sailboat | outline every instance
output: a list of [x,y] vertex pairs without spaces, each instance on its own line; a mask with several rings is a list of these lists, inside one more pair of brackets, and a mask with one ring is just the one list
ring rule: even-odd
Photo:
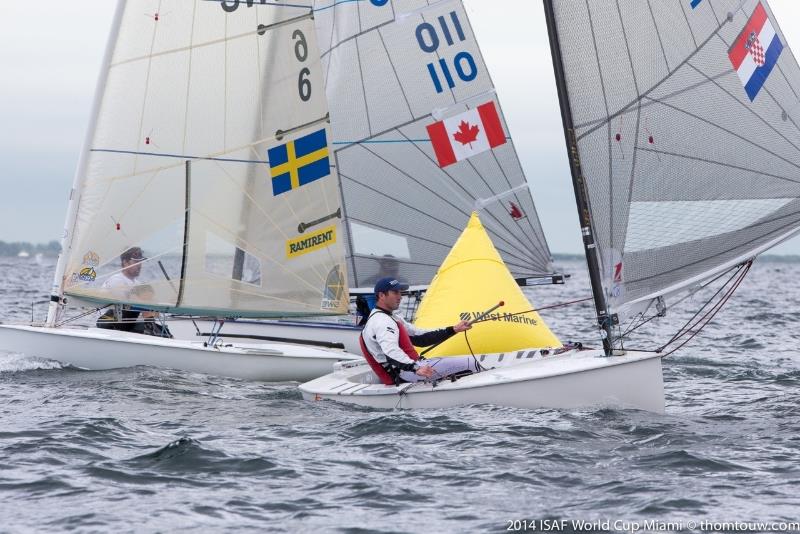
[[[537,354],[521,364],[510,354],[491,355],[490,369],[452,381],[393,385],[379,384],[360,361],[337,365],[334,373],[300,386],[305,399],[327,399],[378,407],[437,407],[484,402],[516,406],[567,408],[591,405],[627,406],[659,412],[664,410],[661,359],[694,338],[732,295],[757,255],[795,236],[800,229],[800,139],[798,135],[800,70],[766,0],[681,1],[556,2],[543,0],[566,143],[602,348],[550,356]],[[666,313],[669,305],[716,283],[721,286],[688,323],[652,352],[625,350],[625,343],[638,327]],[[419,28],[430,21],[448,20],[435,3],[417,22]]]
[[347,312],[347,272],[342,235],[340,191],[336,169],[331,163],[329,118],[312,12],[297,7],[266,5],[235,11],[226,3],[191,0],[170,3],[160,11],[161,2],[153,0],[122,0],[118,4],[98,86],[91,122],[74,181],[46,324],[0,325],[0,349],[57,360],[90,369],[151,365],[258,380],[305,380],[329,372],[334,362],[355,358],[344,351],[275,343],[239,344],[218,337],[223,321],[218,321],[212,335],[193,341],[148,336],[135,332],[75,326],[66,305],[100,309],[111,306],[152,310],[219,317],[275,317],[341,314]]
[[[549,247],[511,135],[505,124],[502,107],[461,1],[434,2],[431,6],[412,0],[347,2],[313,1],[315,27],[320,47],[333,136],[333,158],[341,185],[343,228],[341,238],[346,252],[348,283],[352,295],[369,297],[378,278],[394,276],[420,291],[429,285],[473,210],[479,209],[483,223],[505,263],[521,284],[561,283],[564,278],[555,273]],[[465,142],[461,148],[475,153],[461,163],[442,166],[432,150],[428,125],[489,103],[503,126],[490,151],[479,152],[480,143]],[[354,306],[349,314],[334,322],[236,320],[225,325],[226,334],[243,338],[312,340],[358,353],[359,320]],[[198,331],[193,323],[178,319],[169,325],[177,337],[197,338]],[[201,335],[210,331],[212,323],[196,321]],[[242,1],[236,9],[241,12],[250,9]]]

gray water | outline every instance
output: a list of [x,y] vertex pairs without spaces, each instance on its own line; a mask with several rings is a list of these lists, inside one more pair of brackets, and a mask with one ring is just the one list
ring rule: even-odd
[[[610,530],[650,530],[648,521],[672,522],[687,531],[703,521],[800,521],[800,361],[798,350],[800,316],[799,263],[760,262],[721,314],[688,346],[664,360],[666,415],[629,410],[525,410],[483,405],[426,411],[384,411],[302,400],[294,383],[266,384],[146,367],[89,372],[27,355],[0,353],[0,532],[58,531],[101,532],[201,531],[454,532],[544,530],[552,519],[609,521]],[[0,316],[4,322],[31,320],[31,302],[46,299],[53,263],[0,258]],[[586,303],[542,313],[560,339],[598,343],[591,326],[592,304]],[[561,262],[574,275],[568,286],[535,288],[529,293],[538,306],[588,296],[588,286],[581,262]],[[642,330],[635,347],[654,348],[686,320],[701,301],[699,297],[684,310],[671,310],[667,318]],[[571,523],[557,524],[564,531],[580,531]],[[37,305],[34,316],[41,320],[46,307]]]

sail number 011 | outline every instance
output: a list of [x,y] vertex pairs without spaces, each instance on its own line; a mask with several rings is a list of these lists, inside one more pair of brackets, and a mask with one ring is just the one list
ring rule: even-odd
[[[467,40],[456,11],[450,11],[449,20],[442,15],[436,18],[437,26],[430,22],[423,22],[417,26],[415,32],[418,45],[423,52],[430,53],[437,52],[444,42],[449,47]],[[469,51],[461,51],[452,58],[452,70],[446,58],[441,58],[436,62],[427,63],[427,68],[437,93],[442,93],[444,89],[439,72],[450,89],[455,88],[456,82],[454,75],[464,82],[471,82],[478,76],[478,70],[474,58]]]

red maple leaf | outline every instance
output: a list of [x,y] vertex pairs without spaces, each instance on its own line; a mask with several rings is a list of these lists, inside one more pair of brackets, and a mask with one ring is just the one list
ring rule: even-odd
[[472,126],[466,121],[462,120],[459,125],[458,131],[452,135],[454,139],[464,145],[469,144],[471,149],[471,143],[477,140],[478,135],[480,131],[477,125]]

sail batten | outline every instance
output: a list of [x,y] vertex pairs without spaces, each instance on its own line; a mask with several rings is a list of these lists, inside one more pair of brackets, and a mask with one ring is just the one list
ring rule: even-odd
[[564,100],[572,115],[580,184],[585,184],[593,238],[599,252],[600,282],[610,313],[623,313],[637,303],[685,288],[748,259],[792,235],[800,225],[800,132],[787,111],[797,108],[800,70],[765,0],[704,2],[691,10],[680,0],[657,2],[620,0],[613,2],[553,2],[554,29],[564,70]]

